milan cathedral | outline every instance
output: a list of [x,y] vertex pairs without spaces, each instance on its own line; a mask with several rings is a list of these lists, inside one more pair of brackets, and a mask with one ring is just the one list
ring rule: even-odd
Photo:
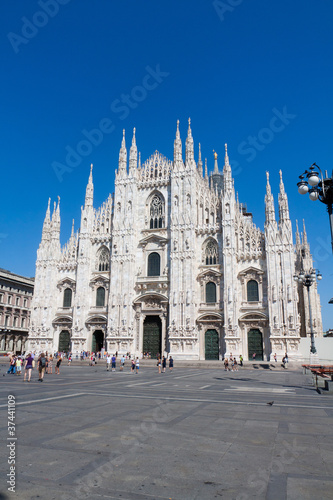
[[[93,176],[91,167],[78,233],[73,230],[68,243],[62,248],[60,242],[60,200],[55,204],[51,217],[49,202],[43,226],[41,242],[37,254],[35,287],[31,311],[29,346],[31,350],[64,351],[102,351],[128,353],[137,356],[147,353],[154,357],[159,354],[170,354],[176,359],[200,360],[220,359],[231,354],[249,359],[268,360],[275,354],[297,358],[300,338],[310,334],[307,297],[302,288],[292,277],[301,269],[310,270],[313,265],[304,224],[301,238],[297,226],[294,246],[288,202],[280,170],[278,204],[279,216],[277,221],[268,172],[265,202],[265,227],[263,232],[253,224],[252,216],[237,199],[226,145],[223,169],[219,170],[216,153],[213,175],[208,175],[207,162],[203,165],[199,143],[198,162],[194,157],[194,144],[189,120],[184,161],[178,121],[172,162],[156,151],[142,164],[137,148],[134,128],[128,162],[124,131],[115,180],[115,192],[96,210],[93,205]],[[310,288],[314,334],[322,336],[321,308],[316,284]]]

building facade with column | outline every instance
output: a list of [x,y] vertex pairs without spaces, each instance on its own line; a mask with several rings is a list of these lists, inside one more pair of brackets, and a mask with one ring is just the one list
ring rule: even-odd
[[4,269],[0,269],[0,352],[7,352],[22,353],[26,351],[29,328],[30,310],[34,287],[34,278],[29,278],[18,275]]
[[[175,139],[173,161],[156,151],[142,164],[138,153],[134,131],[128,159],[124,133],[120,150],[114,192],[98,209],[93,206],[93,179],[91,166],[79,230],[75,232],[74,223],[70,239],[63,248],[60,244],[60,201],[55,203],[51,217],[49,202],[43,226],[41,242],[37,254],[35,285],[29,336],[30,348],[38,350],[106,351],[139,355],[150,352],[151,356],[167,353],[178,359],[221,359],[231,353],[246,358],[269,359],[272,354],[297,356],[300,337],[309,334],[306,299],[293,279],[294,273],[304,265],[313,266],[305,231],[301,239],[297,229],[295,246],[286,193],[280,171],[278,203],[279,215],[277,219],[268,173],[265,202],[266,218],[264,232],[255,226],[252,217],[235,195],[234,183],[226,145],[223,166],[220,171],[216,152],[213,173],[208,176],[207,159],[203,165],[200,148],[196,162],[191,126],[189,121],[184,157],[178,122]],[[321,310],[317,289],[313,284],[313,319],[316,335],[322,336]]]

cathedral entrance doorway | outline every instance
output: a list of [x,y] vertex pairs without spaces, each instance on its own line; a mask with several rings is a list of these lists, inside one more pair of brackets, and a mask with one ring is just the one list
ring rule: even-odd
[[218,360],[219,358],[219,337],[218,333],[215,329],[211,329],[206,331],[205,336],[205,360]]
[[92,352],[96,353],[101,351],[103,347],[104,341],[104,336],[103,331],[99,330],[95,330],[92,337]]
[[146,316],[144,323],[143,334],[143,342],[142,353],[150,353],[151,357],[155,358],[159,355],[161,355],[162,341],[162,328],[161,319],[157,316]]
[[248,333],[248,359],[250,360],[254,359],[252,354],[256,354],[255,359],[255,360],[260,361],[264,360],[263,359],[263,346],[262,333],[257,329],[251,329]]
[[59,336],[59,340],[58,351],[61,352],[66,352],[70,351],[70,335],[69,331],[65,330],[62,330]]

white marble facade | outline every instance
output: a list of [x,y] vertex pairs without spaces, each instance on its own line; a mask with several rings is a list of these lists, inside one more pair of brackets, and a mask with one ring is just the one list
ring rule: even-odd
[[[141,355],[143,351],[169,353],[176,359],[220,359],[231,354],[249,359],[256,352],[257,359],[269,359],[275,352],[280,358],[287,350],[289,357],[297,356],[300,337],[310,333],[307,298],[292,279],[296,270],[312,268],[312,261],[304,227],[302,240],[297,230],[294,246],[287,199],[281,174],[278,200],[279,218],[277,222],[268,173],[265,202],[266,218],[264,233],[253,224],[252,217],[235,196],[234,184],[226,146],[223,170],[219,171],[216,153],[213,175],[208,176],[207,161],[203,168],[200,147],[198,161],[194,160],[194,148],[191,127],[189,122],[184,161],[178,123],[174,145],[174,157],[172,162],[156,151],[142,165],[137,149],[134,129],[128,162],[124,133],[115,180],[115,192],[97,210],[93,206],[93,182],[91,166],[79,231],[75,233],[74,226],[68,242],[62,249],[60,243],[60,205],[55,203],[52,218],[48,206],[37,256],[35,284],[29,338],[31,349],[55,351],[68,348],[75,352],[103,349],[113,352]],[[316,286],[311,287],[314,330],[317,336],[322,336],[321,308]]]

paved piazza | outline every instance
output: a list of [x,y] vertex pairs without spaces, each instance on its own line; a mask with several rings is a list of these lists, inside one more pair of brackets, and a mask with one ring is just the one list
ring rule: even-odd
[[[47,374],[44,383],[38,383],[36,369],[31,383],[23,383],[23,376],[5,375],[8,365],[0,364],[1,390],[1,499],[70,499],[173,500],[226,499],[230,500],[265,499],[311,500],[332,498],[333,484],[333,396],[318,394],[311,384],[311,377],[296,369],[283,371],[279,368],[246,368],[234,373],[209,365],[175,367],[172,373],[158,374],[155,365],[141,366],[139,374],[131,374],[127,365],[124,372],[106,372],[104,362],[90,368],[87,364],[67,366],[64,362],[59,376]],[[16,474],[16,494],[8,492],[6,482],[9,471],[8,458],[7,395],[14,395],[16,403],[16,438],[15,444]]]

